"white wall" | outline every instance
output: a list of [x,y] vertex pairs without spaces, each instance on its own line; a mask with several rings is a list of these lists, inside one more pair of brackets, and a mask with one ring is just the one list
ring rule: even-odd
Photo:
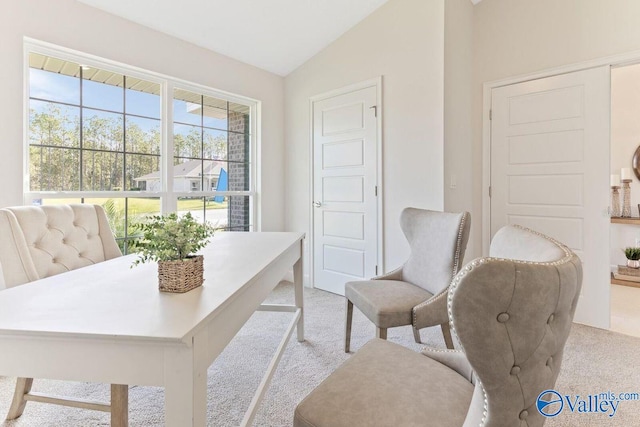
[[[464,188],[465,198],[473,198],[473,215],[476,224],[480,224],[482,211],[482,83],[541,70],[640,49],[640,26],[637,21],[640,14],[640,3],[636,0],[484,0],[474,7],[473,86],[473,176]],[[473,244],[477,254],[481,251],[481,234],[476,234]],[[467,148],[460,145],[460,152]],[[467,195],[467,188],[473,188]]]
[[[640,64],[612,69],[611,83],[611,171],[615,174],[620,174],[620,168],[631,168],[633,155],[640,144]],[[626,259],[622,251],[624,247],[636,246],[636,239],[640,239],[640,225],[611,224],[611,265],[625,264]],[[633,217],[638,217],[638,203],[640,203],[640,182],[634,175],[631,184],[631,212]],[[622,201],[622,189],[620,192]]]
[[72,0],[16,0],[3,2],[3,12],[0,16],[0,55],[2,62],[0,78],[0,179],[6,184],[0,191],[0,207],[22,204],[23,108],[23,37],[26,36],[193,82],[260,100],[262,104],[262,145],[261,154],[262,180],[262,230],[282,230],[284,226],[284,186],[283,89],[284,79],[278,76],[98,10]]
[[384,218],[385,262],[386,270],[396,267],[407,258],[408,248],[398,223],[401,210],[408,206],[443,210],[443,110],[444,0],[391,0],[285,78],[286,210],[286,229],[309,232],[310,199],[309,188],[310,136],[309,97],[382,75],[383,83]]
[[[472,70],[473,24],[473,4],[468,0],[446,0],[445,5],[444,76],[444,210],[453,212],[472,211],[471,185],[472,181],[472,105],[473,74]],[[474,236],[481,237],[481,221],[472,215],[470,241],[465,256],[465,262],[481,255],[475,252],[473,246]]]

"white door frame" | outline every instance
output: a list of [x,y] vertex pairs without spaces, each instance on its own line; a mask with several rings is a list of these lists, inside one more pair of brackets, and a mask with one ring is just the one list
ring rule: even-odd
[[482,156],[482,238],[482,246],[483,256],[488,256],[491,237],[491,213],[489,191],[491,180],[491,122],[490,117],[492,90],[495,88],[568,73],[604,66],[617,67],[635,64],[640,62],[640,50],[632,52],[600,58],[584,62],[576,63],[503,79],[489,82],[483,83]]
[[[377,140],[376,145],[377,163],[376,167],[377,203],[377,255],[378,275],[384,272],[384,233],[383,208],[384,204],[383,199],[383,174],[382,125],[383,121],[382,94],[382,76],[375,78],[332,90],[309,98],[310,124],[310,165],[309,186],[310,202],[313,203],[314,191],[314,102],[363,89],[371,87],[376,87],[377,106],[376,113],[378,118],[376,126],[376,136]],[[314,280],[314,215],[315,209],[311,209],[311,203],[308,207],[310,211],[309,222],[309,241],[308,245],[309,251],[309,287],[315,287]]]

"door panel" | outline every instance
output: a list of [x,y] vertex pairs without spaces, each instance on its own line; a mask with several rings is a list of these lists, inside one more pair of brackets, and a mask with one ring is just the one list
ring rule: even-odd
[[375,109],[369,108],[376,105],[377,91],[374,86],[319,101],[313,102],[313,153],[314,175],[313,214],[314,286],[343,295],[346,281],[367,279],[375,275],[377,259],[377,204],[375,187],[377,183],[377,121]]
[[364,166],[364,140],[358,139],[359,140],[345,141],[341,141],[333,143],[327,143],[322,145],[322,153],[323,169],[327,169],[343,167]]
[[339,202],[362,203],[364,200],[364,181],[362,176],[351,176],[349,177],[325,177],[322,179],[323,183],[322,198],[325,202]]
[[357,212],[335,212],[325,210],[323,213],[323,233],[325,236],[363,240],[365,235],[364,228],[364,214]]
[[583,287],[575,318],[577,322],[604,328],[609,326],[609,220],[606,211],[609,201],[609,159],[610,71],[608,66],[496,88],[492,92],[491,154],[491,236],[504,224],[520,224],[551,236],[569,246],[582,259],[584,272]]

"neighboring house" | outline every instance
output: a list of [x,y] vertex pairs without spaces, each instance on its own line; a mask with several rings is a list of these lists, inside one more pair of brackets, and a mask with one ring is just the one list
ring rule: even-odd
[[[202,181],[202,176],[204,178],[202,191],[207,191],[216,190],[221,172],[224,171],[223,167],[224,163],[210,160],[192,160],[174,166],[173,177],[174,175],[173,190],[178,192],[197,191],[201,191],[200,185]],[[141,190],[152,191],[161,191],[161,175],[159,170],[151,173],[134,179]]]

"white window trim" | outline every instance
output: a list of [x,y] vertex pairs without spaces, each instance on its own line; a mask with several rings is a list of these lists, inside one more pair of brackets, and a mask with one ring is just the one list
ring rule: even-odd
[[[31,204],[32,199],[46,198],[50,199],[73,198],[152,198],[159,197],[161,201],[161,212],[165,214],[177,211],[177,199],[181,197],[246,196],[252,197],[252,208],[250,212],[250,223],[254,231],[261,231],[260,164],[261,154],[260,145],[261,101],[144,69],[27,37],[25,37],[23,48],[23,100],[24,104],[23,127],[23,204]],[[162,164],[161,191],[72,191],[38,192],[30,191],[29,182],[29,94],[30,90],[29,71],[29,56],[31,52],[75,62],[159,84],[161,88],[161,158]],[[250,132],[250,191],[201,191],[173,192],[173,181],[169,175],[173,160],[173,92],[174,88],[181,89],[249,106],[251,115]]]

